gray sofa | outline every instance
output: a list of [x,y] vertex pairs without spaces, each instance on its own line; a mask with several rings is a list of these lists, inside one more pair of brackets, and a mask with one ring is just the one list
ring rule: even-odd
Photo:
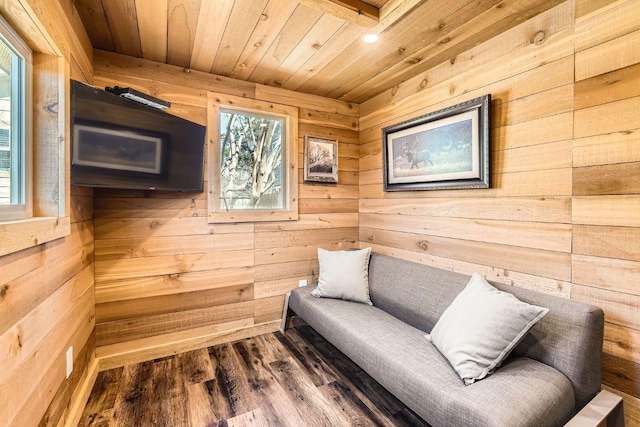
[[374,306],[335,299],[311,297],[312,286],[298,288],[291,293],[288,307],[432,426],[527,427],[562,426],[600,391],[603,332],[603,311],[597,307],[516,287],[494,284],[497,288],[511,293],[523,301],[550,309],[549,313],[535,325],[496,372],[475,384],[465,386],[448,362],[426,338],[440,316],[469,280],[470,276],[372,253],[369,270],[369,293]]

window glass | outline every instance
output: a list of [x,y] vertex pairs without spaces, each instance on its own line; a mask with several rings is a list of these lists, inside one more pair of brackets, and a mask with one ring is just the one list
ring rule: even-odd
[[28,143],[26,123],[28,78],[27,67],[30,66],[30,53],[4,20],[0,20],[0,219],[11,219],[29,216],[28,205],[27,171],[28,165]]
[[286,209],[286,186],[283,164],[285,164],[286,126],[284,119],[279,117],[236,111],[220,110],[220,117],[220,204],[219,208],[224,211],[239,210],[279,210]]

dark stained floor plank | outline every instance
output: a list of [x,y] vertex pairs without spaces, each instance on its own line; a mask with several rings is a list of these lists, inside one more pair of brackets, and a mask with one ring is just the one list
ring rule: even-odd
[[255,402],[252,398],[251,391],[252,384],[238,361],[231,344],[223,344],[209,349],[211,360],[217,362],[215,371],[219,389],[229,405],[229,418],[251,411],[259,406],[259,402]]
[[227,427],[244,427],[248,426],[255,427],[271,427],[274,425],[269,423],[269,422],[264,416],[261,410],[259,408],[255,410],[248,413],[243,414],[233,418],[226,421]]
[[329,364],[330,362],[324,360],[316,348],[303,339],[298,333],[293,333],[287,332],[287,334],[278,334],[277,337],[290,352],[297,361],[301,364],[316,386],[327,384],[337,380],[338,376],[334,368]]
[[303,419],[313,419],[318,427],[329,427],[339,425],[349,425],[349,420],[338,407],[332,404],[331,400],[326,398],[323,394],[319,393],[316,387],[305,374],[301,367],[291,358],[287,358],[270,364],[273,373],[279,383],[285,388],[299,413]]
[[176,356],[179,362],[182,375],[187,384],[195,384],[214,379],[215,377],[215,373],[209,355],[208,349],[204,348],[202,349],[183,353]]
[[259,404],[255,406],[262,408],[263,412],[267,419],[271,418],[275,425],[279,425],[295,427],[305,425],[305,421],[300,415],[300,408],[298,407],[296,399],[289,395],[285,388],[286,386],[277,381],[268,365],[260,358],[253,356],[247,348],[247,340],[235,342],[232,346],[238,356],[238,360],[247,376],[246,378],[250,385],[253,400]]
[[153,360],[123,367],[123,374],[119,386],[113,412],[111,425],[116,426],[123,426],[141,427],[147,425],[153,425],[157,416],[151,410],[153,403],[152,389],[153,379]]
[[195,384],[186,384],[187,406],[187,411],[188,417],[192,426],[209,426],[213,427],[217,426],[220,421],[227,418],[229,413],[225,408],[225,414],[221,416],[219,411],[215,412],[222,405],[216,400],[222,400],[220,391],[215,388],[218,383],[214,380],[207,381]]
[[104,426],[109,425],[119,388],[119,382],[122,376],[123,368],[116,368],[109,370],[100,372],[97,377],[91,394],[88,399],[80,425],[89,426]]
[[177,427],[307,427],[326,426],[397,427],[401,426],[426,427],[429,426],[338,350],[307,325],[302,324],[288,330],[285,334],[273,333],[110,370],[99,374],[82,416],[79,426],[106,427],[166,426]]
[[290,352],[277,338],[275,334],[265,334],[253,338],[250,342],[250,346],[251,354],[261,359],[266,365],[286,357],[290,356]]
[[366,404],[345,384],[338,380],[333,382],[319,387],[318,390],[331,398],[335,405],[341,409],[348,417],[350,426],[360,426],[367,427],[371,426],[380,427],[394,427],[393,423],[378,410],[374,407],[372,408]]
[[407,408],[404,408],[400,411],[395,413],[392,418],[395,426],[405,426],[409,427],[416,426],[426,425],[425,421],[418,417],[414,412]]
[[107,427],[114,424],[112,422],[114,409],[110,409],[97,413],[93,413],[83,417],[79,423],[79,425],[83,426],[92,427]]
[[151,410],[157,421],[156,425],[162,426],[183,427],[189,427],[190,425],[188,418],[187,406],[186,401],[187,397],[184,391],[184,381],[178,358],[172,357],[154,362],[152,376],[153,374],[153,387],[149,397],[152,399]]

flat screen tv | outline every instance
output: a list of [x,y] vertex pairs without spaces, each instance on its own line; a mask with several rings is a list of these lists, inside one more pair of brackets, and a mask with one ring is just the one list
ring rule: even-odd
[[72,80],[71,85],[71,185],[109,188],[203,192],[205,127],[154,108],[118,96],[112,93]]

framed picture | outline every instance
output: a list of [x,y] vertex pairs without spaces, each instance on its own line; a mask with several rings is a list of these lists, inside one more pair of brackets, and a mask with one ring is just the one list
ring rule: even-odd
[[72,161],[74,165],[86,166],[107,169],[154,174],[161,174],[163,163],[163,148],[167,137],[163,134],[151,134],[147,132],[141,132],[117,129],[113,129],[96,124],[86,123],[75,123],[74,128]]
[[481,97],[398,124],[382,129],[384,190],[390,191],[489,188],[489,122],[490,94]]
[[304,181],[309,182],[321,182],[338,183],[338,140],[307,135],[305,136],[304,159]]

